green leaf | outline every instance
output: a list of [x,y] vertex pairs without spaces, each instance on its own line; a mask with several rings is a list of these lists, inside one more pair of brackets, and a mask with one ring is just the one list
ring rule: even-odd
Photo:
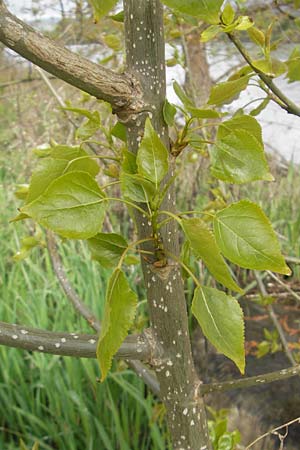
[[174,91],[177,96],[185,107],[194,107],[194,105],[181,86],[175,81],[174,80],[173,87]]
[[89,0],[89,1],[92,6],[94,10],[94,15],[95,21],[97,21],[102,17],[108,14],[116,5],[118,1],[119,0]]
[[26,199],[28,195],[29,189],[29,185],[27,184],[19,184],[15,187],[17,188],[14,194],[17,198],[22,200],[26,200]]
[[249,36],[254,43],[262,48],[266,47],[265,46],[265,36],[263,32],[257,28],[253,26],[247,30],[247,32]]
[[207,224],[202,220],[198,218],[193,218],[191,219],[183,219],[181,223],[186,236],[194,253],[197,258],[201,258],[204,262],[208,269],[218,282],[222,283],[226,288],[242,293],[243,291],[234,281],[231,276],[228,267],[225,262],[216,243],[214,235]]
[[269,59],[265,59],[252,61],[253,66],[261,72],[272,78],[277,77],[287,72],[287,65],[283,62],[279,60],[272,58]]
[[71,147],[59,145],[52,148],[47,151],[47,157],[40,160],[31,177],[28,195],[25,203],[30,203],[42,194],[50,184],[54,180],[65,173],[76,171],[84,171],[94,177],[99,173],[99,167],[97,163],[94,159],[89,158],[89,154],[79,147]]
[[101,373],[101,382],[105,379],[111,366],[113,357],[126,337],[131,326],[134,320],[137,303],[137,295],[132,291],[124,274],[120,269],[116,269],[111,276],[107,290],[103,324],[97,347],[97,357],[100,365]]
[[213,105],[221,105],[226,103],[230,103],[239,96],[240,92],[244,90],[247,86],[249,81],[249,76],[244,76],[238,79],[224,82],[218,84],[211,89],[210,98],[209,96],[208,104]]
[[200,325],[204,334],[207,338],[216,348],[220,352],[234,361],[243,375],[245,367],[244,332],[243,312],[238,302],[232,297],[214,288],[205,287],[198,286],[195,291],[192,306],[192,311]]
[[92,258],[101,264],[103,267],[108,268],[115,267],[118,263],[123,253],[127,249],[128,245],[125,239],[120,235],[113,233],[99,233],[87,241],[92,254]]
[[247,200],[242,200],[229,206],[221,211],[217,212],[214,221],[214,228],[216,240],[219,247],[224,256],[234,263],[244,268],[260,270],[268,270],[288,275],[292,274],[289,268],[285,263],[283,256],[281,255],[279,243],[268,219],[258,205]]
[[40,246],[41,247],[45,247],[45,242],[42,238],[42,235],[40,231],[33,236],[29,236],[21,240],[21,247],[19,251],[13,256],[14,261],[19,261],[23,260],[30,255],[31,250],[36,247]]
[[141,203],[149,203],[153,199],[156,192],[155,185],[150,181],[137,174],[131,174],[123,172],[120,178],[121,183],[121,187],[124,197],[136,202]]
[[117,122],[111,130],[111,135],[117,138],[126,143],[127,141],[127,136],[126,129],[125,125],[120,122]]
[[103,40],[106,46],[107,46],[116,52],[121,50],[122,48],[122,42],[118,36],[114,34],[105,34],[103,38]]
[[218,118],[222,115],[217,111],[212,109],[201,109],[193,107],[186,107],[187,111],[189,112],[192,117],[200,119],[205,119]]
[[88,173],[76,171],[68,173],[54,180],[45,191],[44,193],[35,200],[21,208],[21,212],[27,214],[42,225],[67,238],[78,239],[87,239],[97,234],[101,229],[106,208],[105,195],[101,190],[96,182]]
[[250,29],[253,25],[254,24],[253,19],[247,16],[241,16],[235,21],[234,26],[234,30],[236,30],[241,31]]
[[287,77],[289,82],[291,82],[300,81],[300,47],[295,47],[292,52],[287,62],[288,70]]
[[86,121],[82,123],[75,133],[76,139],[83,140],[87,140],[93,136],[100,128],[101,124],[101,120],[98,111],[94,111],[92,118],[90,118]]
[[227,121],[222,122],[218,128],[217,139],[222,140],[233,131],[242,130],[247,132],[256,138],[256,139],[263,147],[262,131],[261,127],[258,121],[252,117],[248,115],[240,115],[242,116],[237,116]]
[[137,155],[137,165],[139,174],[153,182],[157,188],[168,171],[168,151],[161,141],[154,129],[149,118],[146,119],[144,136],[140,144]]
[[253,116],[258,116],[268,105],[271,100],[271,98],[270,97],[266,97],[257,107],[252,110],[251,109],[250,115]]
[[238,184],[259,180],[273,181],[274,179],[269,170],[264,151],[263,145],[257,140],[255,136],[242,129],[236,129],[221,139],[218,138],[211,151],[211,163],[212,161],[211,171],[212,175],[221,180],[227,182]]
[[213,39],[220,33],[223,31],[221,26],[219,25],[212,25],[207,28],[201,33],[201,37],[200,41],[204,43],[205,43]]
[[118,13],[114,15],[110,15],[109,18],[117,22],[119,22],[123,23],[124,21],[124,10],[123,10]]
[[133,153],[129,151],[125,150],[123,150],[122,156],[123,154],[122,168],[124,172],[131,174],[136,174],[137,170],[136,155]]
[[174,124],[174,119],[177,111],[175,106],[173,104],[169,103],[167,99],[166,99],[164,103],[163,109],[163,113],[164,119],[165,121],[168,126],[173,126]]
[[235,11],[231,4],[229,3],[228,2],[225,6],[221,16],[224,24],[227,25],[231,24],[234,20],[235,15]]
[[220,22],[219,16],[221,7],[223,3],[223,0],[163,0],[163,3],[169,7],[179,11],[179,12],[196,17],[204,21],[209,23],[216,24]]

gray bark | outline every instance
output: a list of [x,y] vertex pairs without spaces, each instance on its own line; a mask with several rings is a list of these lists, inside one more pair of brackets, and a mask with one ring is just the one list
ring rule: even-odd
[[[173,444],[175,450],[210,450],[204,403],[199,394],[200,382],[196,375],[193,362],[188,327],[187,310],[180,268],[177,263],[170,259],[164,267],[158,268],[154,265],[155,261],[142,260],[144,277],[147,293],[150,315],[155,339],[162,349],[162,357],[157,359],[155,368],[160,385],[161,397],[166,407],[168,424]],[[154,127],[168,149],[169,147],[168,131],[163,120],[162,109],[165,98],[165,62],[162,6],[158,0],[124,0],[127,59],[127,71],[139,80],[150,117]],[[178,227],[172,222],[161,229],[160,239],[167,254],[179,255]],[[136,152],[144,130],[145,115],[140,115],[128,127],[128,143],[131,150]],[[141,214],[137,214],[136,219],[140,239],[153,235],[153,229]],[[168,193],[162,209],[175,211],[175,195],[172,188]],[[172,176],[176,160],[170,155],[170,172],[167,178]],[[152,245],[146,245],[147,250],[156,251]]]

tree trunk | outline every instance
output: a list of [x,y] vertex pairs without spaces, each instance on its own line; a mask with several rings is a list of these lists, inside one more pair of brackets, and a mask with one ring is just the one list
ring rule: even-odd
[[[204,401],[199,394],[200,381],[195,372],[191,351],[186,304],[180,267],[174,260],[169,260],[165,266],[159,268],[151,261],[144,259],[142,262],[150,315],[155,338],[161,349],[161,358],[156,361],[155,368],[160,383],[161,397],[166,407],[168,424],[173,444],[175,450],[211,450],[209,441]],[[145,118],[149,115],[153,125],[167,148],[169,147],[168,131],[163,119],[162,109],[166,92],[163,20],[163,8],[158,0],[124,0],[127,60],[127,70],[140,82],[147,112],[135,117],[128,125],[128,144],[130,150],[136,152],[143,135]],[[176,223],[170,222],[161,229],[160,238],[167,255],[171,254],[179,256],[179,237]],[[140,239],[154,235],[154,230],[142,214],[137,214],[136,219]],[[171,187],[162,206],[163,210],[175,211],[175,193]],[[167,178],[172,176],[175,163],[174,157],[170,156],[170,172]],[[147,250],[155,251],[154,245],[147,244]]]

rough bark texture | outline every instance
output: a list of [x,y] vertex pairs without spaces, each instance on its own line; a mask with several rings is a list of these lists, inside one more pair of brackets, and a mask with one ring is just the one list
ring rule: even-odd
[[32,28],[20,20],[9,12],[2,1],[0,1],[0,41],[5,45],[33,63],[68,83],[84,91],[97,98],[111,103],[114,112],[119,114],[122,118],[126,119],[132,113],[138,111],[143,108],[139,87],[134,79],[124,74],[118,74],[70,51]]
[[[210,450],[204,404],[199,395],[199,381],[195,372],[191,351],[185,298],[180,268],[171,258],[164,267],[158,268],[150,260],[143,260],[143,269],[151,320],[155,337],[162,350],[162,357],[157,359],[155,367],[160,385],[162,399],[166,405],[168,422],[173,444],[175,450]],[[158,0],[124,0],[127,56],[127,70],[139,81],[143,91],[145,103],[154,127],[168,148],[169,144],[167,129],[163,121],[162,108],[165,97],[165,66],[162,6]],[[177,226],[173,221],[162,229],[160,238],[167,254],[179,255],[179,243]],[[128,141],[130,150],[136,151],[143,134],[145,116],[141,115],[128,126]],[[136,218],[139,236],[142,239],[153,235],[152,225],[139,213]],[[171,211],[175,209],[175,198],[173,188],[167,195],[162,209]],[[175,160],[170,156],[170,172],[168,177],[172,176]],[[154,247],[147,245],[147,249],[155,251]]]

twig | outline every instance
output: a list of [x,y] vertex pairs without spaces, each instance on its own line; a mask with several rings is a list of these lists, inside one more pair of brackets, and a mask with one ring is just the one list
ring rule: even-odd
[[[272,305],[267,305],[267,307],[266,308],[273,323],[277,331],[281,341],[282,345],[287,357],[293,366],[296,367],[297,365],[296,361],[295,361],[291,351],[288,346],[288,343],[285,337],[285,335],[281,325],[278,320]],[[255,275],[258,285],[260,291],[263,297],[266,297],[268,294],[263,283],[259,274],[255,271]]]
[[202,384],[201,389],[202,394],[206,394],[211,393],[228,391],[234,389],[238,389],[250,387],[261,384],[267,384],[273,382],[282,380],[287,379],[300,374],[300,364],[298,366],[267,373],[261,375],[233,380],[222,382],[218,382],[207,384]]
[[268,275],[280,285],[287,291],[296,299],[299,304],[300,302],[300,296],[295,292],[290,287],[280,280],[280,278],[279,278],[271,272],[269,271],[267,271]]
[[[272,434],[276,434],[278,437],[278,433],[275,433],[279,430],[283,428],[287,428],[286,429],[291,425],[298,422],[300,425],[300,417],[297,418],[292,420],[282,425],[275,428],[264,434],[260,436],[248,445],[245,449],[245,450],[249,450],[252,447],[258,442],[268,436]],[[287,435],[287,430],[286,433],[285,438]]]
[[255,67],[250,56],[245,48],[241,42],[234,33],[228,33],[227,35],[231,41],[245,60],[263,82],[272,92],[276,97],[278,99],[277,103],[284,109],[289,113],[293,114],[300,117],[300,107],[294,103],[275,85],[270,77],[265,74]]

